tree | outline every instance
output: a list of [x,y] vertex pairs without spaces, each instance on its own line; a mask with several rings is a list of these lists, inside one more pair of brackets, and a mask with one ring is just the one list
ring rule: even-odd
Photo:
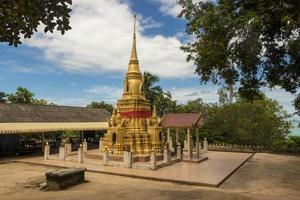
[[29,90],[26,88],[22,87],[18,87],[16,92],[13,94],[14,93],[8,94],[6,96],[7,98],[6,103],[10,103],[25,104],[29,104],[46,105],[56,105],[52,103],[50,103],[44,99],[38,99],[34,98],[34,93]]
[[30,92],[27,88],[19,87],[18,86],[16,93],[14,94],[8,94],[8,98],[7,96],[9,102],[12,103],[27,104],[31,104],[34,100],[34,93]]
[[157,114],[160,118],[161,117],[166,113],[172,112],[176,112],[176,109],[177,105],[176,101],[172,100],[172,97],[169,91],[165,92],[157,93],[157,95],[155,97],[155,102],[154,104],[156,108]]
[[151,105],[155,105],[158,116],[163,116],[163,114],[170,112],[174,112],[176,108],[176,101],[173,101],[171,95],[169,91],[163,91],[163,89],[158,85],[157,84],[160,80],[158,76],[154,75],[149,72],[144,72],[143,76],[144,80],[144,90],[146,98],[150,101]]
[[7,101],[7,96],[5,92],[1,92],[0,90],[0,103],[6,103]]
[[71,11],[70,6],[72,4],[72,0],[34,0],[36,1],[28,0],[0,0],[0,42],[7,42],[11,45],[17,46],[22,43],[21,41],[21,37],[25,38],[30,38],[36,32],[39,25],[44,25],[44,31],[46,34],[49,30],[52,34],[55,29],[62,34],[71,29],[69,20]]
[[99,102],[92,102],[86,106],[89,108],[105,109],[111,113],[112,113],[114,108],[113,105],[106,103],[103,101]]
[[218,90],[219,98],[219,103],[222,105],[226,104],[230,104],[233,103],[235,94],[234,89],[232,85],[227,85],[229,86],[226,86]]
[[187,22],[186,31],[192,38],[188,44],[182,47],[182,50],[187,53],[187,60],[193,62],[196,67],[196,72],[200,77],[201,83],[206,83],[210,81],[217,84],[233,85],[237,83],[240,86],[238,91],[240,95],[252,101],[256,99],[264,98],[260,95],[260,87],[273,87],[278,86],[294,94],[300,86],[300,11],[300,1],[296,0],[254,0],[250,1],[238,0],[199,1],[187,0],[178,0],[183,9],[179,16],[185,18]]
[[153,105],[155,101],[156,97],[162,93],[164,93],[163,92],[162,88],[158,85],[154,85],[160,80],[158,76],[154,75],[149,72],[144,72],[143,76],[144,80],[144,90],[146,98],[146,99],[150,100],[151,105]]
[[284,140],[289,133],[289,129],[291,128],[291,123],[288,119],[290,117],[276,101],[263,97],[262,99],[251,102],[246,101],[242,98],[238,98],[237,102],[220,106],[214,109],[205,121],[202,132],[211,140],[215,142],[221,142],[234,143],[246,145],[272,145],[278,141]]

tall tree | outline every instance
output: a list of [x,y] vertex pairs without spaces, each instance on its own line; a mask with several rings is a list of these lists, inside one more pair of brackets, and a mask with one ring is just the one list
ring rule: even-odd
[[163,91],[161,87],[158,85],[157,84],[159,81],[160,80],[158,76],[156,75],[154,75],[149,72],[144,72],[143,76],[144,78],[144,89],[145,95],[148,100],[150,100],[151,105],[153,105],[155,101],[156,97],[157,96],[164,92]]
[[49,30],[52,34],[55,29],[63,35],[66,31],[71,29],[69,20],[71,11],[70,6],[72,4],[72,0],[6,0],[0,0],[0,42],[7,42],[11,45],[14,45],[16,48],[21,42],[22,38],[31,38],[34,32],[36,32],[39,25],[44,25],[44,31],[46,34]]
[[14,94],[8,94],[8,101],[11,103],[28,104],[32,104],[32,103],[34,100],[34,93],[33,93],[26,88],[20,87],[18,87],[16,93]]
[[44,99],[40,99],[34,98],[34,93],[32,92],[26,88],[22,87],[18,87],[15,93],[7,94],[5,100],[6,103],[12,103],[25,104],[29,104],[46,105],[54,105],[56,104],[50,103]]
[[227,104],[216,107],[210,114],[205,121],[204,126],[202,131],[204,135],[214,142],[223,142],[247,145],[272,145],[278,141],[282,141],[290,133],[291,123],[289,120],[290,117],[276,101],[263,97],[262,99],[251,102],[246,101],[242,98],[238,98],[237,102],[231,104]]
[[113,112],[113,105],[106,103],[103,101],[99,102],[92,102],[86,106],[89,108],[105,109],[111,113]]
[[185,18],[187,22],[186,31],[188,35],[192,36],[190,42],[181,48],[187,53],[187,60],[193,62],[196,67],[196,72],[199,76],[203,84],[210,81],[216,84],[220,83],[229,85],[233,85],[236,83],[240,86],[238,92],[243,96],[250,100],[262,98],[260,94],[260,88],[265,86],[270,87],[278,86],[294,94],[300,86],[300,0],[252,0],[250,1],[240,0],[195,1],[191,0],[178,0],[183,9],[179,16]]

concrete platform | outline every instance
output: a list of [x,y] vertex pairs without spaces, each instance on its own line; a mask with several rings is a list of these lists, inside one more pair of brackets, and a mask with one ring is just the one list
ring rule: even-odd
[[46,160],[42,157],[20,158],[13,161],[34,164],[67,168],[68,167],[84,167],[90,172],[102,173],[116,175],[138,178],[178,183],[204,186],[217,187],[233,173],[246,161],[254,154],[246,153],[218,152],[208,152],[206,155],[210,158],[204,162],[199,163],[179,162],[169,166],[153,171],[144,169],[128,168],[108,166],[103,166],[101,160],[89,159],[85,159],[85,163],[79,163],[71,159],[66,161],[52,160]]

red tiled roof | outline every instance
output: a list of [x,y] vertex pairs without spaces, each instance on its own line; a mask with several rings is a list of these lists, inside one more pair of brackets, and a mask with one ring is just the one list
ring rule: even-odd
[[198,123],[201,118],[202,114],[200,113],[168,113],[170,114],[165,114],[162,119],[162,126],[166,128],[171,127],[169,128],[173,127],[184,128],[194,126]]

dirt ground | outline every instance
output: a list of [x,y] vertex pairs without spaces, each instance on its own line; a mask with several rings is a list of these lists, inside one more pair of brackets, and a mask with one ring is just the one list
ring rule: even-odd
[[138,199],[164,199],[181,200],[185,199],[226,200],[271,199],[298,200],[300,196],[300,157],[298,156],[260,153],[255,155],[218,188],[201,187],[145,180],[95,173],[86,173],[87,182],[83,184],[72,187],[62,191],[50,191],[40,190],[36,187],[41,183],[45,181],[44,175],[46,171],[52,170],[55,168],[27,164],[13,163],[0,164],[0,199],[6,200],[29,199],[33,200],[38,199],[65,200],[63,199],[81,200],[104,199],[102,200],[119,199],[133,200]]

